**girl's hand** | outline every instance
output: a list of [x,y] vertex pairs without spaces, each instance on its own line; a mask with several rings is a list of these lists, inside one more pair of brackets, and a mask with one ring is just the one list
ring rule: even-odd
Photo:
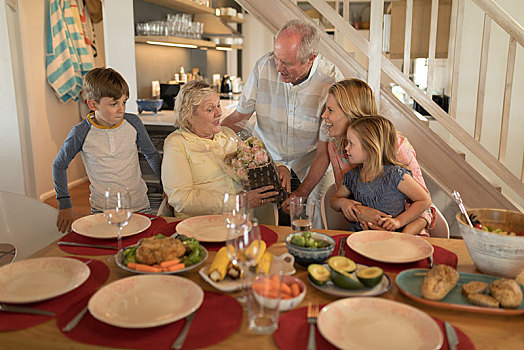
[[340,202],[340,209],[344,214],[347,219],[353,222],[359,222],[358,217],[361,213],[357,207],[357,205],[360,205],[361,203],[357,201],[345,198],[341,198],[339,204]]
[[68,209],[63,209],[59,210],[59,214],[58,215],[56,224],[59,231],[63,233],[65,233],[71,231],[71,227],[73,220],[73,212],[72,208],[66,208]]
[[269,191],[275,188],[272,184],[267,186],[261,187],[247,192],[248,198],[249,208],[256,208],[264,205],[271,202],[275,202],[275,196],[279,194],[278,191]]
[[401,227],[400,225],[400,221],[399,220],[395,218],[390,217],[388,218],[382,218],[378,221],[378,225],[383,229],[389,231],[394,231]]

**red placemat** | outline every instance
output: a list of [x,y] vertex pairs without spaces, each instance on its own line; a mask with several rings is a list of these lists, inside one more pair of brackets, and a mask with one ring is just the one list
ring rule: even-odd
[[[185,319],[163,326],[141,329],[129,329],[112,326],[99,321],[87,313],[73,331],[64,334],[73,340],[89,344],[125,348],[148,349],[169,349],[181,331],[185,323]],[[243,309],[236,299],[219,293],[205,291],[203,303],[197,312],[185,341],[183,349],[195,349],[209,346],[220,342],[228,337],[238,329],[242,320]],[[87,303],[89,298],[85,298],[84,302],[77,305],[66,313],[58,317],[57,324],[60,329],[68,323]]]
[[[307,322],[307,307],[303,307],[284,313],[279,320],[279,327],[274,334],[275,341],[281,350],[302,350],[307,348],[307,344],[309,331],[309,325]],[[458,328],[454,326],[459,340],[458,350],[471,350],[476,349],[468,336]],[[317,327],[316,330],[316,346],[317,350],[325,350],[338,349],[322,336]],[[450,348],[446,338],[443,321],[437,318],[433,317],[439,326],[444,336],[444,342],[441,349],[446,350]]]
[[[344,247],[347,257],[358,263],[366,265],[382,267],[381,268],[385,271],[397,273],[407,269],[418,268],[429,268],[429,259],[420,260],[416,262],[396,264],[379,262],[363,256],[353,250],[346,244]],[[444,248],[433,245],[434,251],[433,255],[434,265],[445,264],[455,268],[457,267],[458,259],[456,254]],[[333,236],[336,242],[336,246],[332,255],[338,255],[340,239],[343,237],[347,237],[348,235],[343,234],[339,235]]]
[[[90,244],[99,244],[117,247],[117,239],[100,239],[83,236],[71,231],[70,233],[62,237],[59,241],[64,242],[70,242]],[[156,219],[151,221],[151,224],[149,228],[142,232],[122,239],[123,246],[126,247],[137,243],[142,238],[152,237],[156,228],[165,224],[166,223],[165,219],[159,217]],[[60,249],[70,254],[81,255],[89,255],[93,256],[98,255],[107,255],[116,254],[116,250],[93,248],[83,247],[65,246],[59,245]],[[154,217],[154,215],[140,214],[149,217]]]
[[[67,314],[71,309],[76,307],[79,302],[87,296],[89,296],[101,286],[107,279],[109,275],[109,269],[103,262],[96,260],[92,260],[88,265],[90,269],[90,276],[82,285],[67,293],[49,300],[24,305],[54,312],[58,318],[63,314]],[[53,318],[49,316],[33,315],[16,313],[0,312],[0,330],[2,331],[23,329],[43,323]],[[88,259],[77,257],[69,257],[86,262]]]
[[[266,242],[267,247],[269,247],[275,243],[278,238],[278,234],[274,231],[263,225],[260,225],[261,238]],[[154,234],[159,234],[170,235],[176,232],[176,227],[181,221],[167,223],[156,228]],[[223,242],[216,243],[204,242],[200,242],[201,245],[205,247],[209,251],[217,251],[224,246]]]

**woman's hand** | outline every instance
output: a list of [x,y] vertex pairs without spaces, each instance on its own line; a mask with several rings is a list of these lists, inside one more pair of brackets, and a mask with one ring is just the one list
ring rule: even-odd
[[363,230],[369,230],[373,229],[378,230],[383,229],[378,225],[378,221],[383,218],[391,218],[391,215],[386,214],[376,209],[359,204],[358,209],[360,213],[356,221],[360,222],[361,226]]
[[358,222],[358,217],[361,213],[359,209],[357,209],[357,205],[360,205],[361,203],[357,201],[346,198],[340,198],[339,201],[340,210],[341,210],[347,219],[353,222]]
[[280,193],[277,191],[269,191],[275,188],[272,184],[267,186],[261,187],[247,192],[248,198],[249,208],[256,208],[264,205],[270,202],[275,202],[275,196]]
[[401,227],[400,225],[400,221],[399,220],[395,218],[390,217],[388,218],[382,218],[378,221],[378,225],[383,229],[389,231],[394,231]]
[[286,166],[282,165],[278,165],[277,169],[278,169],[280,181],[285,191],[289,193],[291,191],[290,176],[290,172],[288,168]]

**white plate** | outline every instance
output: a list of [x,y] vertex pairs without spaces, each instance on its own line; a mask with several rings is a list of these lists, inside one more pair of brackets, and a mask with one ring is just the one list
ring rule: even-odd
[[322,309],[318,318],[318,325],[320,333],[329,341],[338,348],[356,350],[360,349],[371,350],[377,349],[400,350],[410,349],[429,350],[440,349],[443,343],[443,335],[437,323],[427,314],[411,306],[382,298],[370,298],[358,297],[342,299],[329,304]]
[[[72,225],[72,230],[81,235],[93,238],[108,239],[113,238],[117,238],[118,227],[108,224],[103,213],[83,217],[74,221]],[[151,221],[148,217],[133,213],[128,224],[122,228],[122,237],[131,236],[144,231],[151,225]]]
[[[382,294],[388,291],[391,287],[391,282],[388,276],[384,273],[383,277],[380,283],[375,286],[376,287],[370,288],[364,287],[364,288],[353,290],[341,288],[337,286],[330,280],[329,280],[324,284],[320,286],[312,282],[312,281],[308,274],[308,279],[311,285],[317,289],[327,294],[338,296],[348,297],[363,296],[377,296]],[[357,269],[367,268],[367,265],[357,264]],[[328,264],[322,264],[325,266],[329,269]],[[354,272],[352,275],[357,279],[356,275]]]
[[36,302],[52,298],[66,293],[76,288],[85,282],[88,278],[90,274],[90,269],[86,264],[76,259],[57,257],[39,258],[22,260],[11,264],[0,267],[0,302],[11,303],[27,303]]
[[205,216],[198,216],[186,219],[179,223],[176,227],[176,231],[189,237],[192,237],[202,242],[225,242],[227,239],[227,230],[222,215],[207,215]]
[[126,328],[148,328],[167,324],[182,319],[198,309],[203,302],[204,292],[197,284],[188,279],[177,276],[155,275],[136,275],[115,281],[97,291],[89,300],[88,309],[93,316],[100,321],[114,326]]
[[179,274],[187,271],[192,270],[199,266],[206,261],[208,256],[208,252],[203,246],[199,245],[199,248],[204,251],[203,259],[193,265],[187,266],[183,269],[171,272],[161,272],[155,273],[139,271],[129,268],[123,263],[122,252],[118,252],[116,256],[116,264],[122,269],[132,273],[141,274],[158,274],[162,275]]
[[394,232],[370,230],[357,232],[350,235],[347,240],[347,245],[356,252],[366,257],[380,262],[391,263],[406,263],[418,261],[427,258],[432,255],[434,250],[432,245],[422,238],[408,234]]
[[[231,292],[236,291],[241,289],[241,283],[240,279],[234,280],[227,276],[221,281],[215,282],[209,278],[208,273],[210,265],[207,265],[199,270],[200,276],[208,283],[215,288],[221,291],[226,292]],[[285,253],[279,256],[274,256],[273,261],[277,261],[281,260],[283,262],[284,274],[287,275],[293,275],[296,271],[294,267],[294,258],[290,253]]]

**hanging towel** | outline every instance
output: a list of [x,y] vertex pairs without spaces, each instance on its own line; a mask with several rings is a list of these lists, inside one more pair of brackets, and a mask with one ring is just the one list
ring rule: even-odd
[[75,22],[74,13],[71,7],[70,0],[50,0],[49,5],[49,12],[47,36],[47,42],[46,65],[48,82],[52,87],[61,101],[66,102],[70,100],[77,100],[82,88],[82,81],[83,75],[93,68],[92,57],[86,48],[84,38],[78,28],[82,28],[81,22],[77,25]]

